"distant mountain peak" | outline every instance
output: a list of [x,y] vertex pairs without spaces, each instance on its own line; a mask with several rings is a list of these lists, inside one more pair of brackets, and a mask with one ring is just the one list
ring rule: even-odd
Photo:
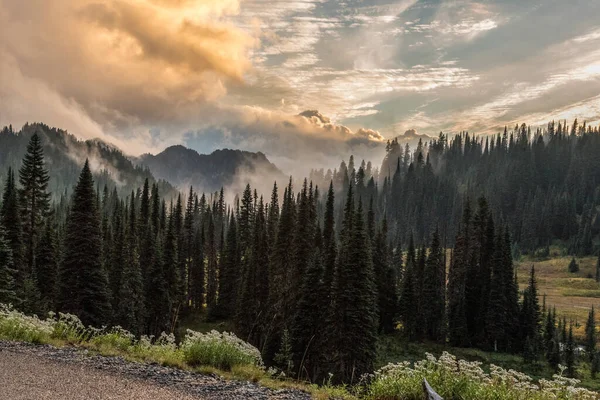
[[198,190],[214,191],[231,185],[250,176],[280,179],[284,175],[275,165],[270,162],[264,153],[230,149],[218,149],[209,154],[202,154],[193,149],[180,145],[175,145],[167,148],[163,151],[155,155],[145,154],[140,157],[140,162],[147,167],[158,177],[166,180],[180,187],[192,185]]
[[399,139],[412,140],[417,139],[421,139],[428,140],[433,139],[432,137],[426,134],[421,134],[417,133],[416,129],[410,129],[403,132],[405,133],[396,137]]

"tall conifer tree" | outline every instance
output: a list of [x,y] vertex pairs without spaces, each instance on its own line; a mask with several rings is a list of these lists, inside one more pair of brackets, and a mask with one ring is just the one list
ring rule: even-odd
[[59,270],[58,283],[58,307],[61,311],[73,313],[79,316],[84,323],[96,326],[101,326],[111,319],[110,297],[107,277],[101,263],[101,227],[97,201],[94,190],[94,183],[87,159],[73,194],[71,207],[67,219],[65,241],[69,244],[66,248],[64,260]]

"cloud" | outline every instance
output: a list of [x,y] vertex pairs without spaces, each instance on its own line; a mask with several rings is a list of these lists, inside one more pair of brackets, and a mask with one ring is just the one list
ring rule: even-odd
[[[0,123],[21,124],[28,120],[57,121],[57,125],[77,128],[76,134],[87,137],[101,136],[99,131],[125,141],[157,126],[179,131],[193,123],[198,109],[223,97],[228,85],[241,85],[245,73],[251,68],[250,53],[258,43],[257,36],[234,26],[227,18],[239,11],[239,0],[58,0],[50,2],[43,0],[31,0],[25,3],[18,0],[4,0],[0,8],[0,68],[19,77],[18,81],[2,79],[1,87],[2,93],[18,93],[9,101],[22,103],[12,105],[0,117]],[[44,96],[22,93],[25,88],[43,88]]]
[[257,107],[244,106],[215,109],[212,113],[212,117],[203,128],[189,133],[187,137],[187,143],[205,153],[224,147],[263,152],[279,167],[286,173],[303,176],[312,168],[332,166],[332,160],[338,161],[353,154],[358,158],[377,160],[384,155],[384,138],[378,131],[362,128],[352,129],[343,125],[336,124],[316,110],[309,110],[297,115],[293,115]]

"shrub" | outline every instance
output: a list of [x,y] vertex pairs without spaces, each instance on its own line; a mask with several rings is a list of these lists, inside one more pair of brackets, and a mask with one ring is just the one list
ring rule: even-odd
[[115,349],[121,351],[128,351],[135,341],[135,337],[133,334],[117,325],[104,333],[100,333],[91,337],[90,343],[100,349]]
[[181,347],[183,351],[185,362],[192,366],[210,366],[221,369],[230,371],[233,366],[248,365],[253,365],[262,368],[263,362],[259,351],[253,346],[236,337],[234,334],[225,332],[221,333],[214,330],[205,334],[188,330]]
[[53,331],[52,320],[42,320],[35,316],[28,316],[15,310],[11,305],[0,304],[0,337],[4,339],[24,341],[34,343],[46,343],[50,338]]
[[151,336],[142,336],[134,345],[131,350],[132,354],[145,360],[150,360],[168,366],[183,367],[183,354],[182,350],[178,348],[173,334],[167,334],[163,332],[156,340]]
[[63,313],[58,313],[58,319],[55,318],[55,314],[51,312],[48,319],[52,324],[53,330],[51,337],[54,339],[64,340],[70,343],[79,343],[90,339],[90,337],[94,334],[94,330],[85,327],[79,318],[73,314]]
[[409,361],[396,364],[389,364],[376,372],[372,378],[372,382],[367,388],[367,398],[374,400],[419,400],[423,399],[422,382],[425,378],[437,392],[446,400],[458,399],[463,400],[515,400],[528,399],[535,400],[558,399],[569,399],[578,400],[599,399],[598,394],[576,386],[580,381],[562,377],[563,367],[560,374],[554,376],[554,380],[540,380],[538,384],[534,384],[531,377],[513,370],[506,370],[494,365],[490,365],[490,373],[486,373],[481,367],[481,363],[459,360],[445,351],[438,360],[432,354],[427,354],[427,360],[417,361],[411,369]]

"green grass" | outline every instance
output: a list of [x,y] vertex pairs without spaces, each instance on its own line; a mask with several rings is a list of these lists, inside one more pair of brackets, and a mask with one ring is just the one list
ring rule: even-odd
[[[544,293],[546,294],[546,307],[556,307],[559,316],[576,322],[574,333],[577,340],[582,340],[585,334],[584,325],[592,306],[600,310],[600,283],[594,282],[595,272],[597,257],[590,257],[576,258],[581,270],[576,273],[568,273],[568,265],[571,260],[571,256],[555,255],[541,261],[528,257],[524,257],[515,263],[518,273],[520,289],[525,289],[529,278],[530,266],[535,265],[536,275],[541,304]],[[551,248],[551,254],[561,254],[560,250]],[[596,313],[597,323],[600,327],[600,313]]]
[[259,351],[254,347],[238,338],[235,335],[225,332],[220,333],[215,330],[205,334],[189,330],[181,347],[183,351],[185,361],[188,365],[193,366],[208,365],[226,371],[231,371],[233,367],[240,366],[244,366],[263,367],[262,359]]

